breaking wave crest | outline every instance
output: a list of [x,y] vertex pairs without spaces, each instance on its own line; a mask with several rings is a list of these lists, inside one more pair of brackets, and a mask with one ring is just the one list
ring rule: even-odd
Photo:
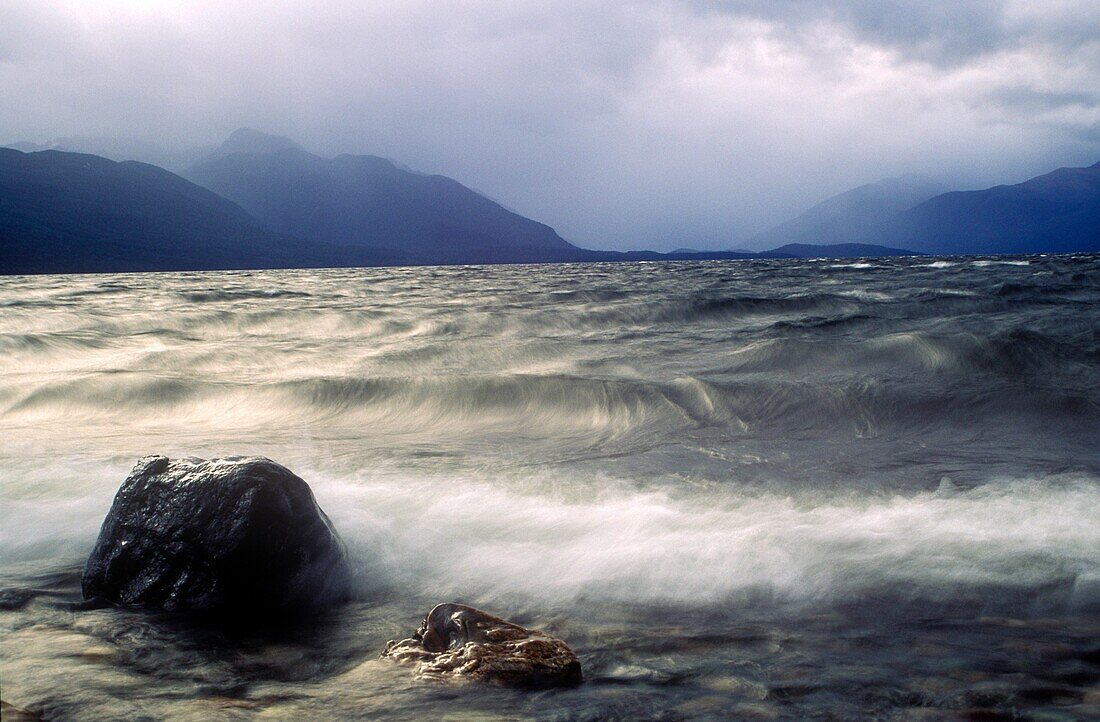
[[580,597],[627,603],[715,604],[764,598],[786,601],[838,601],[866,594],[888,594],[904,600],[960,598],[968,588],[997,607],[996,588],[1005,604],[1040,602],[1066,608],[1100,604],[1100,499],[1095,478],[1060,478],[997,481],[964,492],[945,481],[938,490],[911,495],[833,496],[806,491],[795,496],[744,492],[696,497],[656,492],[633,494],[604,479],[601,489],[584,498],[517,492],[473,480],[422,482],[368,479],[325,486],[325,496],[335,501],[335,521],[352,536],[364,579],[430,595],[540,598],[565,603]]
[[[173,373],[118,369],[111,373],[80,373],[41,377],[0,394],[0,419],[28,422],[61,418],[159,425],[177,423],[251,427],[291,423],[370,424],[374,432],[458,433],[507,430],[546,435],[595,433],[605,438],[692,426],[718,426],[737,432],[752,423],[772,428],[813,429],[874,422],[926,425],[984,411],[1044,414],[1055,411],[1100,417],[1100,391],[1080,382],[1100,366],[1100,342],[1094,332],[1052,334],[1021,328],[982,333],[892,332],[867,339],[824,339],[789,334],[731,345],[718,367],[697,376],[648,374],[627,359],[616,369],[580,361],[560,363],[550,355],[526,358],[518,371],[503,369],[494,373],[447,372],[429,375],[414,367],[405,375],[314,375],[304,368],[290,377],[205,376],[210,357],[173,358]],[[10,349],[38,354],[44,349],[66,356],[110,350],[107,341],[23,334],[0,339]],[[829,385],[817,381],[822,374],[832,376]]]

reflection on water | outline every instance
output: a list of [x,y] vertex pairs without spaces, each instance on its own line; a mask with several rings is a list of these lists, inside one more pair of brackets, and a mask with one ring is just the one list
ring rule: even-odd
[[[53,719],[463,718],[656,719],[855,717],[1083,718],[1100,714],[1100,332],[1100,258],[1068,257],[773,261],[160,274],[0,279],[0,655],[4,700]],[[139,455],[268,454],[306,479],[352,549],[358,599],[310,628],[275,630],[266,636],[199,627],[179,617],[79,606],[79,570],[118,485]],[[587,682],[576,689],[527,693],[423,684],[376,657],[387,639],[404,636],[439,601],[464,601],[561,637],[579,652]]]

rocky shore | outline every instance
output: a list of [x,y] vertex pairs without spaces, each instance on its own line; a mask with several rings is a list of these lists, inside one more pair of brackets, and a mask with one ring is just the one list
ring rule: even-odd
[[[344,544],[316,500],[306,482],[282,466],[261,456],[171,460],[162,455],[142,457],[119,489],[82,574],[82,590],[88,603],[248,619],[251,623],[312,617],[350,599],[351,573]],[[410,638],[390,642],[380,656],[413,667],[417,679],[486,682],[509,686],[537,688],[578,685],[583,677],[577,656],[564,642],[460,603],[437,604]]]

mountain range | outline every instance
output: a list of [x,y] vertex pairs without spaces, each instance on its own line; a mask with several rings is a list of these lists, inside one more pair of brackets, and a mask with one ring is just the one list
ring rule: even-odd
[[154,165],[60,150],[0,149],[0,273],[32,273],[395,265],[708,259],[715,258],[870,256],[927,253],[977,253],[1100,250],[1100,166],[1061,169],[1021,184],[967,192],[951,192],[918,175],[889,179],[837,195],[752,240],[757,247],[778,246],[769,251],[604,251],[579,248],[559,236],[551,227],[524,217],[452,179],[415,172],[386,159],[367,155],[317,156],[288,139],[243,128],[176,174]]
[[774,247],[788,244],[803,245],[869,243],[885,235],[886,226],[891,218],[925,201],[950,190],[936,181],[917,175],[906,175],[863,185],[825,200],[796,217],[750,239],[749,243],[755,247]]
[[252,265],[249,250],[259,244],[270,246],[273,255],[293,254],[290,241],[276,237],[234,203],[157,167],[137,162],[118,163],[91,155],[54,151],[27,153],[0,148],[0,268],[9,273],[40,272],[125,271],[152,268],[167,270],[220,267],[231,262]]
[[958,191],[938,195],[895,216],[886,228],[886,232],[900,244],[926,253],[1050,253],[1084,251],[1100,251],[1100,162],[1089,167],[1060,169],[1015,185],[1003,185],[980,191]]
[[757,245],[794,244],[886,244],[929,254],[983,254],[1100,251],[1100,163],[1088,167],[1062,168],[1015,185],[1002,185],[982,190],[945,192],[937,184],[917,176],[906,176],[868,184],[826,200],[797,217],[753,239]]
[[381,157],[344,155],[326,159],[305,151],[290,140],[243,129],[235,132],[217,152],[185,172],[186,178],[234,202],[273,231],[315,243],[373,250],[401,264],[434,264],[565,261],[578,259],[583,253],[548,226],[519,215],[448,177],[411,172]]
[[0,147],[0,273],[52,273],[295,267],[305,265],[370,265],[390,260],[380,254],[309,242],[272,232],[233,202],[158,167],[134,161],[116,162],[93,155],[55,151],[27,153]]

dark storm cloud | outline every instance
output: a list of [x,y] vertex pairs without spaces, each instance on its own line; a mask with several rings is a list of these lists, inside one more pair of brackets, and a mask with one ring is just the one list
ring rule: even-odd
[[991,94],[991,98],[1000,105],[1032,113],[1056,111],[1067,109],[1093,109],[1100,105],[1100,89],[1092,92],[1071,91],[1067,92],[1051,92],[1025,87],[1005,87]]
[[831,22],[849,29],[858,39],[898,50],[905,56],[950,65],[1002,47],[1006,40],[1004,10],[1005,3],[994,0],[970,0],[966,2],[938,3],[916,0],[867,0],[851,2],[792,0],[788,2],[753,2],[716,4],[721,8],[743,12],[780,21],[791,27],[804,27],[813,22]]
[[1100,4],[1091,2],[1016,2],[1009,0],[966,0],[959,2],[938,2],[922,0],[697,0],[691,5],[700,12],[758,17],[781,23],[791,29],[803,29],[816,23],[827,22],[844,27],[860,40],[896,50],[906,58],[923,60],[945,66],[955,66],[982,55],[1004,51],[1039,42],[1065,50],[1096,42],[1100,33]]
[[244,124],[288,135],[320,153],[367,152],[386,155],[420,170],[449,174],[585,245],[611,247],[727,246],[829,194],[884,176],[920,171],[961,187],[1013,181],[1062,165],[1092,163],[1100,156],[1100,4],[1094,0],[941,2],[908,0],[648,0],[401,2],[390,3],[167,0],[2,0],[0,15],[0,142],[80,135],[127,139],[133,148],[204,146]]

